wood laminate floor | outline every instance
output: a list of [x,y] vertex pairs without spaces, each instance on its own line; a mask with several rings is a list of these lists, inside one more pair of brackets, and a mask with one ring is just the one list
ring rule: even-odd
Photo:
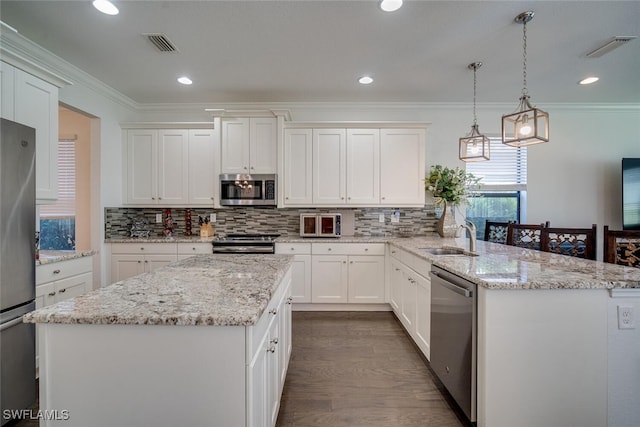
[[292,326],[293,350],[282,398],[277,427],[376,427],[433,426],[444,427],[469,425],[451,402],[425,361],[391,312],[294,312]]

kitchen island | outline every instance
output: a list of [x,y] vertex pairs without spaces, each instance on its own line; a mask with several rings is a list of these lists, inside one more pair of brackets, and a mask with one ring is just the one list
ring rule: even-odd
[[40,409],[49,411],[49,419],[42,419],[42,426],[171,426],[180,425],[261,426],[274,425],[290,353],[290,269],[292,257],[283,255],[244,255],[234,256],[198,255],[160,269],[131,278],[28,314],[24,321],[37,323],[41,331],[40,394]]
[[623,328],[618,319],[621,307],[629,307],[640,313],[640,269],[485,242],[477,241],[477,255],[434,255],[424,248],[448,247],[468,248],[466,239],[443,239],[435,238],[389,239],[391,254],[408,263],[415,271],[429,269],[429,265],[437,266],[476,285],[476,314],[477,360],[476,364],[477,410],[477,426],[482,427],[520,427],[555,426],[628,427],[640,425],[640,409],[637,404],[637,397],[640,392],[640,326],[636,319],[634,329]]

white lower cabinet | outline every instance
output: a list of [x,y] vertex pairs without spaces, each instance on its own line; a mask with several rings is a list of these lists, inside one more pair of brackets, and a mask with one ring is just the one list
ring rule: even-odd
[[311,243],[276,243],[275,250],[277,254],[285,254],[294,256],[294,262],[292,268],[292,275],[291,296],[294,303],[311,303]]
[[182,260],[198,254],[211,254],[213,249],[211,243],[199,243],[201,242],[193,243],[187,243],[181,242],[177,244],[177,259]]
[[384,271],[385,267],[384,244],[380,243],[369,244],[355,243],[312,243],[311,303],[383,303],[385,299]]
[[[69,260],[38,265],[36,269],[36,310],[77,296],[78,296],[92,289],[93,285],[92,264],[92,257],[88,256]],[[39,339],[36,337],[36,367],[39,367]],[[37,327],[36,334],[39,335]]]
[[142,273],[154,271],[156,269],[177,261],[178,260],[177,247],[175,243],[113,243],[111,246],[111,283],[117,282]]
[[248,415],[247,425],[251,427],[273,427],[276,423],[280,405],[280,400],[288,367],[291,348],[291,276],[287,276],[257,324],[250,328],[248,353],[252,356],[247,367]]
[[390,277],[389,303],[404,327],[426,357],[430,360],[430,323],[431,285],[429,275],[430,263],[404,251],[394,248],[391,251],[390,268],[392,269]]

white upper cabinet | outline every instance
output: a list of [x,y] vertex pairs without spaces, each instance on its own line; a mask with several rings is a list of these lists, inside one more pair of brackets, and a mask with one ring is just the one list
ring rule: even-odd
[[308,205],[312,204],[312,163],[313,159],[312,146],[312,129],[285,129],[284,134],[284,148],[283,152],[284,174],[283,181],[279,187],[283,189],[285,205]]
[[36,198],[38,203],[54,202],[58,197],[58,171],[57,164],[58,142],[58,87],[8,64],[1,61],[0,65],[1,81],[1,113],[2,117],[36,129]]
[[183,205],[188,203],[188,162],[189,158],[188,153],[188,142],[189,134],[188,130],[173,129],[167,130],[159,130],[158,139],[158,172],[157,176],[158,184],[158,203],[166,205]]
[[214,202],[215,186],[215,182],[217,182],[216,169],[212,166],[215,164],[216,154],[214,141],[213,130],[207,129],[191,129],[189,132],[188,154],[189,153],[188,171],[189,175],[188,179],[189,185],[188,198],[189,205],[207,205],[211,206]]
[[214,163],[215,149],[213,131],[209,129],[127,129],[124,136],[126,174],[124,181],[124,200],[126,204],[147,206],[151,205],[174,206],[207,205],[213,207],[214,199],[215,173]]
[[380,198],[382,204],[395,206],[410,205],[424,205],[425,199],[424,179],[425,175],[425,129],[381,129],[380,152]]
[[378,129],[348,129],[347,132],[346,160],[347,158],[346,171],[346,187],[347,203],[362,205],[378,204],[380,200],[380,133]]
[[312,197],[314,205],[337,205],[346,203],[346,129],[313,129],[313,165],[312,169],[313,195]]
[[277,167],[277,118],[271,118],[257,117],[255,118],[223,118],[222,123],[222,138],[221,143],[222,173],[248,174],[275,174]]
[[286,128],[284,134],[284,181],[281,186],[284,190],[283,206],[424,206],[425,198],[423,181],[425,168],[425,127],[403,128],[377,128],[373,127],[353,128],[333,128],[324,123],[322,127],[310,128]]

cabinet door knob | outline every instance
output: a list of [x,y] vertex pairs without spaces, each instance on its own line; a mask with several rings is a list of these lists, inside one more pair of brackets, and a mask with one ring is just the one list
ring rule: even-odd
[[158,197],[158,200],[162,200],[162,198],[160,197]]
[[369,250],[369,248],[365,248],[365,252]]
[[277,337],[273,339],[272,338],[271,343],[272,343],[276,345],[277,345],[279,341]]
[[350,261],[350,264],[353,264],[353,261]]
[[380,199],[384,200],[387,198],[383,197]]
[[333,249],[331,248],[326,249],[329,251],[330,251]]
[[289,298],[288,296],[286,303],[288,304],[292,304],[293,299],[294,298],[290,296]]
[[269,314],[275,315],[277,314],[277,310],[275,308],[271,310],[270,309]]
[[194,247],[192,247],[192,250],[194,251],[197,249]]
[[209,198],[212,200],[214,200],[214,197]]
[[151,197],[152,200],[155,200],[155,197]]
[[148,263],[148,260],[143,261],[146,263]]
[[274,353],[275,353],[276,349],[275,346],[272,346],[268,348],[267,351],[267,352]]
[[61,272],[61,270],[57,269],[53,271],[53,274],[60,274]]
[[140,250],[143,251],[144,249],[144,247],[141,247]]
[[138,259],[137,263],[141,263],[140,259],[139,261]]

